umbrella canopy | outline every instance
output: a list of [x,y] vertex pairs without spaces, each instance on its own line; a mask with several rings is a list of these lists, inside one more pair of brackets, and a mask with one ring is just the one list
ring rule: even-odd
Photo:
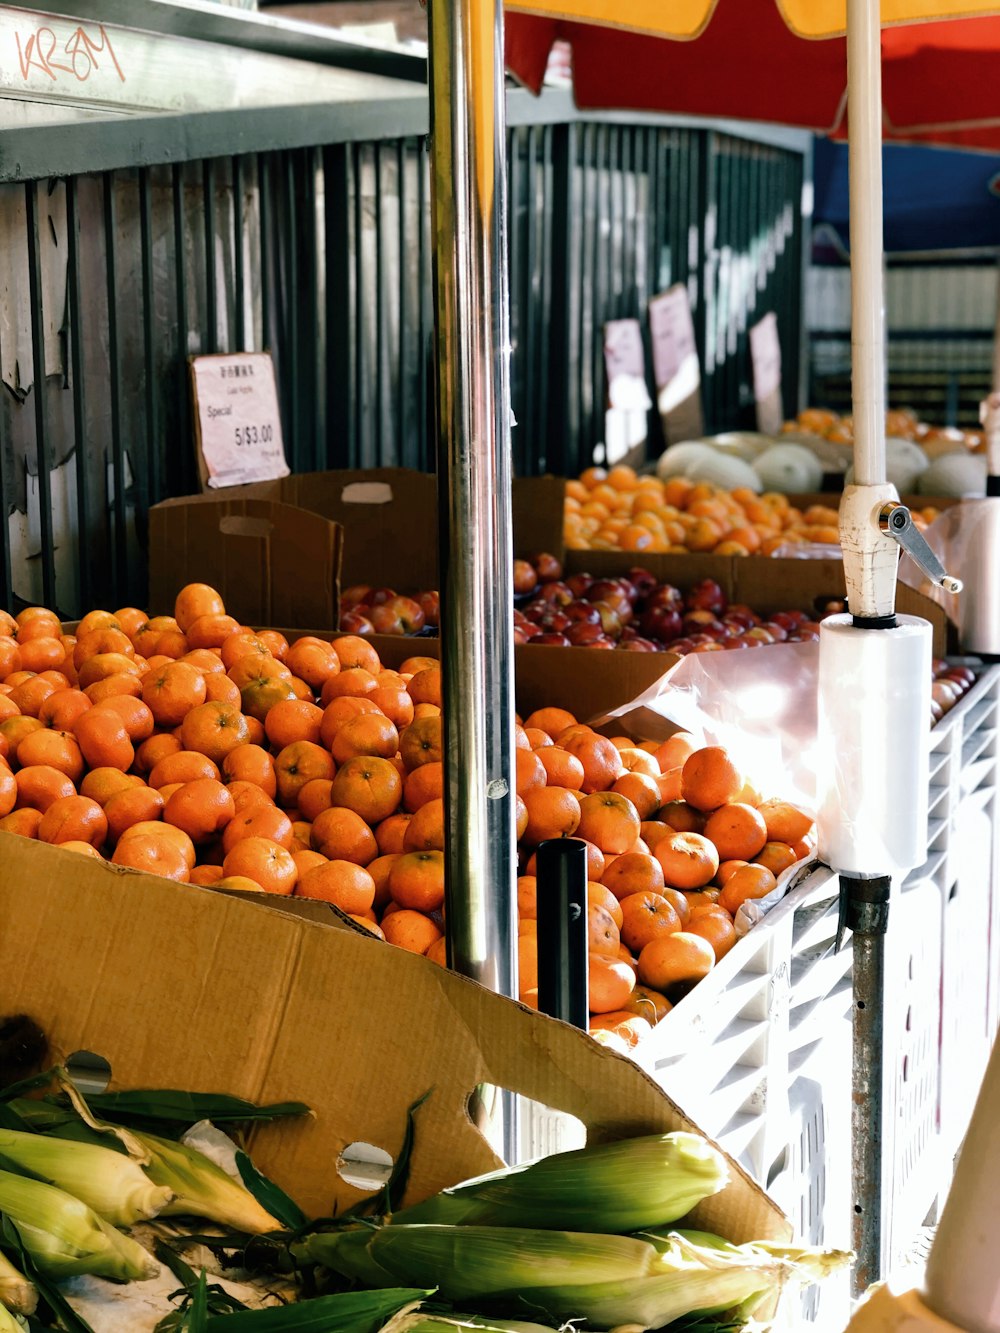
[[[604,0],[561,0],[557,8],[587,21],[517,12],[526,7],[545,12],[549,0],[507,0],[506,40],[508,68],[530,88],[540,89],[552,43],[560,38],[571,44],[575,99],[582,108],[606,107],[761,120],[804,127],[825,135],[843,136],[846,131],[847,45],[843,35],[821,41],[809,40],[825,30],[819,21],[807,27],[799,23],[798,10],[824,12],[833,30],[843,29],[843,3],[837,25],[835,3],[781,0],[787,23],[774,0],[722,2],[689,34],[698,40],[676,40],[680,23],[667,28],[667,20],[687,9],[710,10],[703,0],[653,6],[647,30],[596,27]],[[1000,64],[1000,18],[973,18],[886,28],[882,32],[883,137],[890,140],[918,140],[971,148],[1000,149],[1000,107],[995,90]],[[986,5],[960,0],[963,13],[985,9]],[[931,9],[909,0],[910,11]],[[935,0],[934,8],[947,10],[946,0]],[[657,17],[659,37],[648,35]],[[884,22],[890,6],[882,4]],[[620,0],[607,1],[620,10]]]

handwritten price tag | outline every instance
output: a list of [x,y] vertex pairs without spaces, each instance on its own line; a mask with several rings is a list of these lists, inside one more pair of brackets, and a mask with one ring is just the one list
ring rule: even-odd
[[269,353],[242,353],[191,358],[190,362],[192,389],[196,412],[196,430],[202,485],[214,489],[279,478],[290,475],[284,452],[273,365]]
[[783,419],[781,384],[781,352],[776,315],[770,311],[755,325],[750,328],[749,336],[758,429],[767,435],[780,433]]
[[699,437],[704,430],[700,391],[700,368],[688,289],[682,284],[676,284],[651,299],[649,306],[649,318],[658,406],[667,444]]

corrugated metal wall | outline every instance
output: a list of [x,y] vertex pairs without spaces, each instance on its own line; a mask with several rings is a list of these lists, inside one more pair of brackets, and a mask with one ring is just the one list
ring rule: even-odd
[[[268,113],[268,151],[245,152],[253,138],[245,123],[210,154],[162,148],[152,121],[141,151],[110,168],[105,127],[73,126],[82,173],[49,179],[42,153],[19,162],[17,141],[8,136],[0,186],[0,504],[6,519],[0,538],[0,604],[42,600],[69,617],[92,605],[142,604],[145,597],[145,515],[151,503],[198,489],[185,361],[191,354],[268,348],[275,358],[288,463],[293,470],[390,465],[433,468],[430,252],[428,158],[419,114],[411,131],[314,145],[292,135],[281,145],[280,111]],[[790,413],[795,407],[800,329],[802,152],[706,130],[572,116],[509,129],[510,264],[515,470],[524,475],[550,470],[573,475],[592,462],[604,428],[603,322],[645,313],[649,297],[674,281],[689,286],[702,358],[706,421],[714,430],[753,423],[747,327],[769,309],[778,313]]]

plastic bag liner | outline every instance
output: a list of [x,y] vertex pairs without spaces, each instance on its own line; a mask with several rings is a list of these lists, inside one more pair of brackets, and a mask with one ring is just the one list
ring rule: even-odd
[[767,644],[763,648],[687,654],[653,686],[633,701],[591,721],[597,727],[614,720],[638,735],[651,738],[664,737],[679,729],[691,732],[702,744],[724,745],[740,768],[764,797],[778,796],[813,809],[816,801],[817,719],[818,642]]

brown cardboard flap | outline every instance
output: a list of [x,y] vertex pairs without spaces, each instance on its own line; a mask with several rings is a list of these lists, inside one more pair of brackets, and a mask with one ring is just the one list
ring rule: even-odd
[[228,494],[224,498],[214,495],[194,500],[167,501],[150,509],[150,609],[153,614],[170,613],[178,590],[189,582],[209,582],[221,592],[228,612],[243,623],[268,624],[278,620],[293,623],[337,624],[339,601],[339,576],[342,535],[338,525],[319,515],[275,501]]
[[[255,1162],[314,1216],[354,1203],[361,1193],[338,1178],[335,1164],[346,1145],[361,1141],[398,1154],[405,1132],[407,1107],[430,1091],[418,1115],[407,1202],[499,1165],[497,1157],[467,1115],[468,1096],[482,1083],[505,1087],[581,1118],[594,1139],[695,1127],[638,1066],[598,1045],[586,1034],[496,995],[422,958],[370,938],[263,909],[253,903],[110,866],[33,840],[0,833],[0,1016],[24,1011],[46,1031],[56,1059],[86,1049],[109,1060],[112,1088],[171,1087],[224,1092],[258,1101],[302,1100],[313,1116],[257,1129],[252,1140]],[[737,1241],[789,1235],[785,1218],[734,1162],[729,1186],[697,1211],[695,1223]]]
[[[165,501],[151,509],[150,572],[151,610],[162,613],[185,581],[213,581],[211,572],[222,549],[208,540],[209,531],[195,515],[204,506],[226,502],[233,512],[248,512],[247,503],[264,501],[295,507],[339,524],[343,530],[340,581],[343,588],[362,583],[407,592],[438,589],[437,475],[398,467],[362,470],[337,470],[291,475],[282,479],[226,489],[223,502],[217,492]],[[512,493],[514,554],[520,557],[547,550],[561,559],[564,481],[553,477],[514,479]],[[301,582],[311,582],[309,568],[293,565],[272,569],[271,590],[273,613],[244,617],[262,622],[335,627],[340,614],[292,613],[288,609],[301,603]],[[177,582],[175,551],[193,524],[204,534],[197,553],[201,562],[191,577]],[[304,518],[297,521],[303,529],[310,522]]]

